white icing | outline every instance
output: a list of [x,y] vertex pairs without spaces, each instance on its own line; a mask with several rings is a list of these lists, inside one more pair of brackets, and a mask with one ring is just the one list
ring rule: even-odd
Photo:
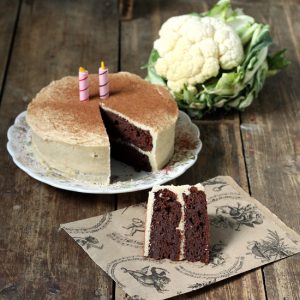
[[109,145],[100,147],[92,146],[76,145],[76,146],[61,142],[55,141],[45,140],[41,138],[32,131],[32,143],[34,152],[36,156],[41,161],[49,167],[54,169],[61,170],[68,177],[75,178],[79,180],[83,178],[85,179],[89,178],[97,183],[105,185],[109,184],[111,171],[110,170],[110,150]]
[[150,241],[151,224],[153,212],[153,207],[155,199],[154,196],[154,192],[152,188],[152,191],[149,192],[148,199],[146,216],[145,231],[145,238],[144,251],[144,255],[147,256],[149,255]]

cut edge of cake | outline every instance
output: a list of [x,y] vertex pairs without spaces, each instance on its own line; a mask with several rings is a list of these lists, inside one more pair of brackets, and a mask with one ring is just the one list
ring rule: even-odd
[[[149,150],[145,150],[138,146],[132,143],[117,139],[113,140],[116,144],[125,144],[129,147],[143,155],[147,156],[151,169],[150,171],[156,171],[162,169],[169,161],[174,154],[175,136],[176,124],[178,116],[173,118],[173,123],[169,123],[169,125],[158,129],[148,126],[143,125],[115,110],[109,108],[101,104],[102,117],[105,121],[104,113],[108,112],[112,113],[128,122],[130,124],[132,124],[137,128],[150,133],[152,141],[152,148]],[[110,140],[112,137],[110,135]]]

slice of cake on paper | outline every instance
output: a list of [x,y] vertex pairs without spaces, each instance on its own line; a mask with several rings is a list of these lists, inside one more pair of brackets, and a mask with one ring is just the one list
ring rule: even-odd
[[187,185],[178,186],[170,185],[153,187],[149,194],[146,220],[145,235],[144,256],[156,259],[162,259],[167,258],[176,261],[185,259],[192,262],[199,261],[207,264],[209,260],[209,229],[206,197],[204,188],[200,183],[193,186]]

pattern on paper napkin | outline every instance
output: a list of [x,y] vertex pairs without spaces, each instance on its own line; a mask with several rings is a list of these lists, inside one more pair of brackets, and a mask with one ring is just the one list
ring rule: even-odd
[[208,197],[208,211],[210,223],[210,261],[208,265],[183,261],[175,262],[168,260],[154,260],[143,257],[143,247],[146,203],[135,205],[100,216],[61,225],[64,230],[73,238],[92,259],[99,266],[129,295],[135,299],[163,299],[192,291],[263,265],[300,252],[300,236],[290,229],[265,207],[246,193],[229,177],[219,176],[203,183]]

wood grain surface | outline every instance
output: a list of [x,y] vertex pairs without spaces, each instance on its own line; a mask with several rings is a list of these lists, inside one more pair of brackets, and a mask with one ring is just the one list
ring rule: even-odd
[[1,100],[2,90],[4,82],[5,75],[8,67],[11,53],[13,47],[14,37],[16,26],[18,20],[20,4],[20,0],[4,0],[0,2],[0,102]]
[[[275,42],[275,49],[282,48],[287,48],[289,57],[293,63],[287,69],[268,81],[259,97],[247,111],[241,115],[241,126],[247,170],[252,195],[259,200],[296,232],[300,233],[300,103],[299,99],[300,93],[300,67],[299,45],[300,36],[299,32],[300,26],[300,5],[295,3],[289,4],[284,1],[271,7],[261,5],[257,18],[272,24],[272,35]],[[296,255],[264,267],[264,279],[268,299],[300,299],[300,255]],[[251,13],[254,13],[253,7]]]
[[[59,231],[59,224],[94,216],[146,200],[148,191],[144,191],[113,196],[81,194],[64,191],[47,186],[31,178],[14,165],[6,150],[6,132],[18,114],[25,110],[31,98],[46,84],[67,74],[76,74],[79,64],[85,67],[96,73],[98,61],[103,58],[112,71],[125,70],[145,76],[145,71],[139,67],[146,63],[154,40],[162,23],[171,16],[196,11],[204,11],[216,1],[182,0],[163,1],[155,0],[135,0],[129,21],[122,21],[118,11],[121,1],[113,0],[98,1],[44,0],[1,0],[0,5],[0,218],[0,299],[123,299],[128,298],[101,269],[96,266],[64,232]],[[219,175],[230,175],[244,188],[276,214],[290,227],[300,233],[300,194],[299,190],[300,176],[300,120],[299,105],[300,89],[300,2],[296,0],[240,1],[232,1],[258,20],[270,23],[275,44],[274,49],[287,48],[292,63],[287,69],[268,81],[259,97],[245,113],[214,114],[194,123],[200,128],[203,148],[195,165],[172,183],[176,184],[195,183]],[[213,286],[174,299],[300,299],[300,255],[289,258],[219,283]]]

